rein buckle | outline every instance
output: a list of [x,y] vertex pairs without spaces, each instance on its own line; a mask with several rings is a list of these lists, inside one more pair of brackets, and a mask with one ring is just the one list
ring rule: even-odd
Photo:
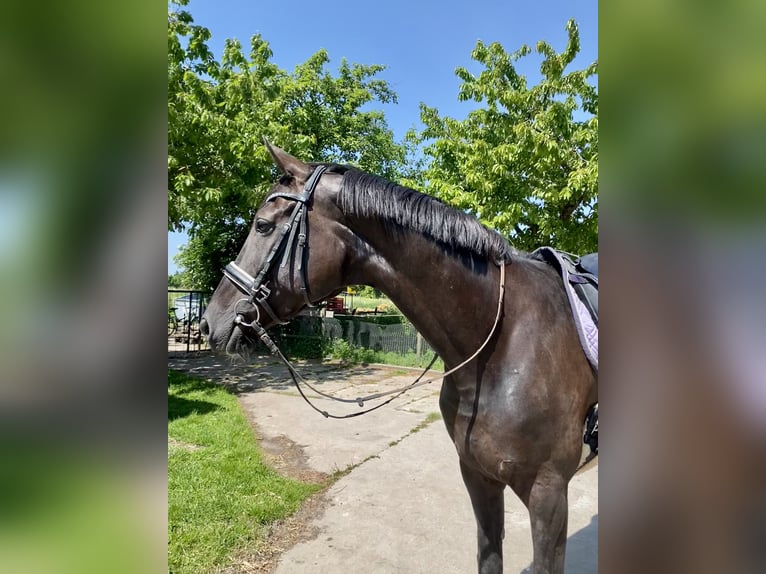
[[265,284],[261,284],[258,288],[253,294],[253,302],[261,303],[267,299],[271,295],[271,291]]

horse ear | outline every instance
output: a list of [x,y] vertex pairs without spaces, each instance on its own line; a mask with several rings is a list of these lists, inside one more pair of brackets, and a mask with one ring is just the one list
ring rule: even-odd
[[297,159],[277,146],[273,145],[264,137],[264,142],[276,165],[286,175],[290,175],[298,178],[307,179],[311,171],[309,165]]

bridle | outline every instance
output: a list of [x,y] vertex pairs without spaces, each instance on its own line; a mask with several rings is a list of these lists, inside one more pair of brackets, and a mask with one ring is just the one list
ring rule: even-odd
[[[302,295],[307,306],[315,307],[309,297],[306,267],[304,263],[307,234],[307,209],[320,178],[327,169],[327,165],[318,165],[306,182],[302,193],[275,192],[266,197],[265,203],[275,198],[283,198],[297,202],[289,218],[281,227],[280,234],[254,278],[234,262],[227,264],[223,271],[224,276],[240,291],[247,296],[234,303],[234,324],[241,328],[252,328],[271,353],[279,357],[286,366],[302,398],[315,410],[327,418],[342,419],[360,416],[384,406],[411,389],[443,378],[461,369],[479,355],[495,334],[501,317],[505,288],[505,261],[497,262],[500,269],[499,292],[496,317],[488,336],[477,350],[460,364],[440,375],[421,381],[422,377],[428,372],[435,362],[437,355],[414,382],[401,388],[350,399],[332,396],[315,388],[303,378],[272,340],[260,322],[259,306],[278,324],[285,324],[266,301],[272,292],[266,284],[265,279],[275,263],[277,255],[285,244],[285,248],[279,268],[286,266],[294,250]],[[389,399],[371,408],[346,415],[333,415],[315,406],[304,393],[299,380],[318,395],[340,402],[356,404],[361,407],[368,401],[391,395]],[[255,310],[256,318],[250,322],[246,322],[244,313],[240,307],[244,304]]]
[[[276,262],[276,256],[285,245],[284,252],[279,268],[284,268],[295,251],[295,262],[300,280],[300,289],[307,307],[315,307],[309,298],[306,270],[304,263],[307,234],[307,209],[320,178],[327,169],[326,165],[318,165],[306,182],[302,193],[275,192],[266,197],[265,203],[277,198],[283,198],[296,202],[288,220],[281,226],[280,233],[255,277],[252,276],[234,262],[230,262],[223,270],[224,276],[231,281],[236,288],[246,295],[235,304],[235,324],[253,327],[260,324],[259,306],[278,324],[285,324],[273,310],[267,301],[271,292],[264,280]],[[256,312],[256,319],[250,323],[245,322],[245,315],[242,311],[242,305],[249,305]]]

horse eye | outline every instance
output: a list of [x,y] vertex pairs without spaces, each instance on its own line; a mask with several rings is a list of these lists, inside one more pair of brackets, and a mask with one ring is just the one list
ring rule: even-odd
[[256,219],[256,233],[263,235],[268,235],[275,227],[274,223],[264,219]]

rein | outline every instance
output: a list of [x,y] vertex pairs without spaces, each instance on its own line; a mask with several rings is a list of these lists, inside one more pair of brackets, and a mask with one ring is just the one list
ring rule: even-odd
[[[255,278],[250,275],[233,262],[229,263],[224,270],[224,276],[248,297],[239,300],[235,305],[235,326],[252,328],[271,353],[279,358],[286,366],[299,393],[306,403],[326,418],[343,419],[355,417],[371,412],[388,404],[409,390],[444,378],[456,372],[474,360],[484,349],[495,334],[501,317],[505,290],[505,262],[498,263],[500,270],[499,290],[496,314],[492,328],[481,346],[469,357],[455,367],[440,375],[421,381],[422,377],[431,369],[438,355],[435,355],[423,372],[412,383],[400,388],[350,399],[332,396],[317,389],[308,382],[295,368],[276,345],[260,322],[259,305],[278,323],[285,324],[277,316],[266,301],[271,292],[263,280],[273,265],[274,258],[290,233],[280,267],[284,267],[289,259],[295,238],[296,229],[300,226],[296,257],[299,274],[301,278],[301,288],[306,304],[310,307],[314,307],[308,296],[308,289],[305,270],[301,275],[307,227],[306,207],[326,166],[320,165],[315,170],[306,183],[302,194],[275,193],[267,197],[266,201],[276,197],[281,197],[298,202],[287,222],[282,227],[281,234],[273,246]],[[393,395],[382,403],[362,411],[344,415],[335,415],[319,408],[307,397],[300,383],[304,384],[311,390],[321,396],[341,403],[354,403],[363,409],[365,402]],[[237,310],[243,301],[255,309],[256,319],[247,323],[243,313]]]

